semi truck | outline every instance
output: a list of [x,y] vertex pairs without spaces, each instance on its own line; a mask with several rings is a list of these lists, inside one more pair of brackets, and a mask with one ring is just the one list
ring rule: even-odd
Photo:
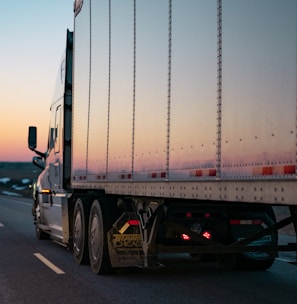
[[[36,234],[39,239],[49,238],[72,249],[77,264],[88,263],[95,274],[108,273],[120,268],[144,268],[161,266],[160,257],[162,253],[173,254],[182,253],[196,261],[203,257],[214,258],[226,269],[268,269],[281,251],[297,252],[296,242],[279,245],[278,231],[289,224],[296,233],[297,227],[297,108],[296,104],[297,64],[297,4],[295,0],[207,0],[128,0],[75,0],[74,5],[74,32],[67,31],[66,49],[59,67],[56,87],[50,109],[48,145],[44,153],[37,149],[37,127],[29,126],[28,147],[38,155],[33,157],[33,163],[43,169],[33,188],[33,212]],[[289,215],[278,219],[274,211],[276,206],[286,207]]]

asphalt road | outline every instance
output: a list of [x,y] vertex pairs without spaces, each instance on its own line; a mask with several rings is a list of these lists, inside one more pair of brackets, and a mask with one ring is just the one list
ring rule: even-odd
[[38,241],[35,237],[34,228],[31,213],[31,200],[0,196],[0,304],[7,304],[72,303],[112,303],[117,304],[144,303],[177,303],[214,304],[276,303],[297,304],[297,267],[279,260],[278,259],[269,270],[261,272],[228,272],[221,270],[215,262],[196,263],[179,255],[170,258],[166,255],[163,258],[166,268],[115,274],[104,276],[97,276],[92,273],[88,265],[80,266],[74,263],[71,251],[50,241]]

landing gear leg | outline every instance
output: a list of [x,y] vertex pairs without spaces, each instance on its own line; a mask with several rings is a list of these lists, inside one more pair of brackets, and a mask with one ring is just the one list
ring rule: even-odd
[[136,200],[134,201],[136,208],[136,212],[140,220],[141,228],[142,245],[144,256],[144,262],[143,267],[149,267],[156,266],[155,260],[156,256],[156,239],[159,226],[163,212],[162,208],[160,206],[164,203],[161,201],[154,201]]

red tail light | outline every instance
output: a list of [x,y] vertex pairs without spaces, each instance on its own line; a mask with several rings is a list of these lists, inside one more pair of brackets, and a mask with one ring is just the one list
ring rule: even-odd
[[[207,239],[211,239],[212,238],[212,234],[208,231],[204,231],[202,234],[203,237]],[[181,235],[181,239],[184,241],[189,241],[191,240],[191,236],[188,235],[184,233],[182,234]]]
[[187,241],[191,240],[191,237],[189,235],[185,234],[181,234],[181,239],[185,241]]
[[205,237],[207,239],[211,239],[212,237],[211,233],[209,231],[205,231],[202,233],[203,237]]

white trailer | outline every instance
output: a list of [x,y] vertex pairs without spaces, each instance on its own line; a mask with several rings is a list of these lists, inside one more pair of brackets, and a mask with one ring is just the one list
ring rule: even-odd
[[[296,169],[297,147],[297,70],[297,4],[295,0],[207,0],[148,0],[110,1],[76,0],[74,4],[74,33],[68,32],[66,51],[59,69],[56,91],[52,102],[48,146],[45,153],[37,152],[36,127],[29,127],[29,148],[39,154],[32,161],[44,169],[37,180],[33,210],[38,238],[49,237],[72,248],[77,263],[90,262],[93,273],[104,273],[119,267],[149,267],[158,264],[158,254],[162,252],[186,252],[196,257],[205,254],[214,255],[225,268],[268,269],[279,251],[296,251],[296,244],[278,245],[277,230],[291,223],[297,231],[297,188]],[[291,215],[279,222],[275,218],[272,206],[287,206]]]

